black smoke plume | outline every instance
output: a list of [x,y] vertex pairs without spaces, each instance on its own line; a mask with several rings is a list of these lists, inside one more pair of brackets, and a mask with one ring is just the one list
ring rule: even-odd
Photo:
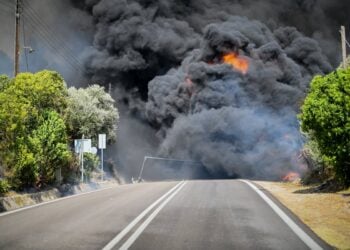
[[[329,72],[331,67],[315,41],[302,35],[293,28],[280,28],[272,32],[263,24],[240,17],[231,17],[228,21],[208,25],[204,32],[201,48],[192,52],[183,62],[180,68],[169,71],[166,75],[157,77],[149,83],[149,93],[146,114],[151,123],[159,127],[164,139],[160,148],[161,155],[182,158],[190,158],[201,162],[213,175],[223,172],[230,176],[257,177],[280,177],[288,170],[298,170],[297,155],[302,143],[299,133],[296,112],[305,95],[308,84],[312,76]],[[221,61],[222,56],[233,51],[244,56],[250,65],[247,75]]]
[[[350,8],[350,3],[343,1],[313,0],[283,1],[268,0],[264,1],[216,0],[190,1],[174,0],[153,1],[149,0],[80,0],[74,1],[74,6],[87,12],[92,16],[95,29],[93,47],[86,51],[86,68],[93,81],[113,84],[117,99],[136,115],[156,129],[160,143],[158,152],[160,156],[190,159],[201,162],[207,170],[214,175],[223,173],[227,176],[256,177],[279,177],[288,170],[297,168],[296,157],[302,143],[296,114],[304,98],[313,75],[329,73],[339,60],[338,31],[340,24],[349,25],[345,14]],[[249,68],[246,74],[223,62],[223,55],[234,52],[248,62]]]

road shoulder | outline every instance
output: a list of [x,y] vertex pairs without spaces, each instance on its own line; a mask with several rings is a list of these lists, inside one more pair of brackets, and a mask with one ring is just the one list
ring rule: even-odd
[[323,240],[332,246],[341,249],[350,249],[350,196],[342,193],[301,193],[297,191],[308,188],[309,187],[304,187],[299,184],[295,183],[267,182],[263,181],[255,181],[254,183],[259,186],[282,204],[292,215],[296,221],[300,221],[308,227]]
[[53,188],[45,191],[29,193],[22,193],[18,194],[13,192],[12,194],[4,197],[0,197],[0,214],[3,213],[41,204],[54,201],[60,199],[64,197],[68,197],[80,194],[89,193],[95,191],[101,190],[121,185],[114,181],[105,182],[95,183],[86,183],[72,186],[67,190],[60,190],[56,188]]

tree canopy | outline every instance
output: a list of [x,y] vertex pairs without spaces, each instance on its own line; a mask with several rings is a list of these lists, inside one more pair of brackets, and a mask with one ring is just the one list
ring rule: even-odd
[[[5,174],[12,180],[12,184],[16,187],[29,186],[35,185],[42,177],[46,176],[49,167],[54,168],[55,161],[66,161],[70,154],[68,150],[65,124],[60,117],[65,112],[67,100],[67,90],[63,79],[57,72],[49,71],[42,71],[35,74],[27,73],[19,74],[13,81],[7,81],[7,86],[0,94],[0,156],[1,162],[5,167]],[[62,149],[57,151],[52,155],[46,155],[46,151],[52,149]],[[56,159],[48,165],[46,164],[53,158]],[[46,158],[45,163],[42,158]]]
[[346,69],[340,69],[325,76],[317,76],[312,80],[310,91],[302,107],[299,117],[301,121],[301,128],[310,135],[312,139],[316,141],[325,160],[334,167],[336,177],[346,185],[350,185],[350,68]]
[[115,107],[113,98],[109,94],[105,92],[103,87],[97,85],[93,85],[85,89],[77,89],[73,87],[68,89],[68,101],[67,120],[70,133],[74,138],[79,138],[83,135],[87,138],[97,138],[98,133],[105,133],[109,142],[112,142],[116,140],[116,134],[119,117],[118,111]]
[[[107,141],[111,142],[116,140],[116,131],[119,118],[118,111],[111,96],[105,92],[103,87],[96,85],[91,86],[85,89],[67,88],[63,79],[57,72],[45,70],[34,74],[30,73],[20,73],[13,79],[0,75],[0,175],[6,179],[0,179],[0,194],[12,187],[18,189],[26,187],[39,187],[51,184],[55,181],[55,172],[59,169],[63,170],[63,175],[70,179],[76,175],[78,167],[77,161],[69,147],[73,144],[73,139],[80,138],[84,134],[86,138],[92,138],[96,145],[98,133],[107,133]],[[94,155],[87,155],[87,165],[90,172],[96,167],[99,158]]]

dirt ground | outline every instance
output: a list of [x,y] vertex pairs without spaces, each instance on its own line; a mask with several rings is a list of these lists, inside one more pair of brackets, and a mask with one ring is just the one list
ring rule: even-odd
[[350,249],[350,189],[341,192],[333,193],[311,193],[313,192],[297,193],[301,190],[305,190],[311,188],[307,186],[303,186],[297,182],[289,183],[277,182],[254,181],[274,195],[277,199],[287,207],[295,214],[318,235],[329,244],[339,249]]

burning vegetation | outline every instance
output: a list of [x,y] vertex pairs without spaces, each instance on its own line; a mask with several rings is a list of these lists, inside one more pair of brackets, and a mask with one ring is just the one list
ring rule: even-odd
[[288,172],[282,179],[283,181],[288,182],[292,182],[297,180],[300,179],[300,175],[296,172]]

